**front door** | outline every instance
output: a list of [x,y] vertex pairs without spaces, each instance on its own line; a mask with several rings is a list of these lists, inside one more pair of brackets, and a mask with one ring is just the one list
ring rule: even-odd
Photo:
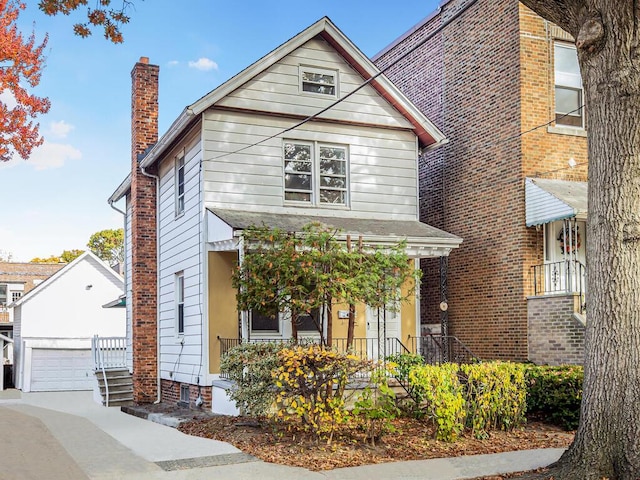
[[391,348],[392,348],[391,341],[400,338],[400,313],[399,309],[395,311],[388,308],[383,309],[373,308],[368,306],[366,310],[366,320],[367,352],[368,358],[375,360],[383,359],[387,356],[392,353]]
[[545,225],[545,256],[544,279],[545,293],[563,293],[584,292],[585,288],[586,238],[586,222],[570,219],[562,221],[558,221]]

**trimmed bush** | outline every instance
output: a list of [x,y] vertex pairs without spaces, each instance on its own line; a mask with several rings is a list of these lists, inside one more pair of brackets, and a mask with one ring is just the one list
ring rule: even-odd
[[583,366],[541,366],[529,365],[526,370],[526,379],[528,388],[527,405],[527,411],[531,414],[539,415],[546,421],[557,425],[567,430],[575,430],[578,426],[582,396],[582,388],[584,376]]
[[497,429],[509,431],[525,423],[526,396],[525,369],[523,365],[509,362],[488,362],[484,363],[461,365],[460,369],[464,376],[466,408],[466,423],[476,438],[488,438],[488,430]]
[[428,417],[433,421],[436,428],[436,440],[455,441],[464,428],[465,408],[464,391],[458,377],[458,364],[443,364],[441,365],[426,365],[413,367],[409,373],[409,381],[411,385],[423,400],[423,406]]

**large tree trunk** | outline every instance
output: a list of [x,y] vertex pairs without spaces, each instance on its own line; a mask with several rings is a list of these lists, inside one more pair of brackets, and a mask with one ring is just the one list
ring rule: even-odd
[[636,480],[640,478],[640,100],[640,68],[638,28],[640,9],[636,1],[584,0],[522,0],[523,3],[571,33],[576,39],[585,93],[589,150],[589,204],[587,234],[587,317],[585,379],[580,423],[574,442],[556,466],[555,479],[612,479]]

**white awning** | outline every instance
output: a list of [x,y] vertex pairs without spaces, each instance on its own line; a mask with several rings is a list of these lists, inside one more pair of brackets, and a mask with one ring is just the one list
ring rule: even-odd
[[571,181],[531,178],[527,178],[525,185],[526,217],[526,223],[528,227],[574,217],[581,220],[587,220],[587,182],[577,182]]

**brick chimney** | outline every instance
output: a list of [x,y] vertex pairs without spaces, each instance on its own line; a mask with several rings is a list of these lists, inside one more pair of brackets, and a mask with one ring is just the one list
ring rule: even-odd
[[[146,150],[158,141],[158,89],[159,67],[155,65],[150,65],[148,57],[141,57],[131,72],[132,82],[132,159],[130,208],[132,217],[131,222],[132,254],[131,275],[132,305],[133,391],[134,403],[151,403],[157,399],[157,357],[157,249],[156,180],[142,173],[139,164]],[[147,173],[156,174],[155,167],[147,169]]]

